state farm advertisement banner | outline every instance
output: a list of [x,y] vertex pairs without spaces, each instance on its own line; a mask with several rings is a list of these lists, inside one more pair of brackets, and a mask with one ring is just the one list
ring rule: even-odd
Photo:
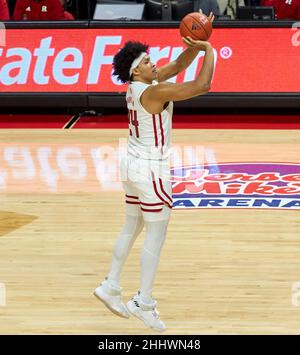
[[[125,92],[126,86],[120,84],[112,74],[112,57],[127,40],[134,40],[150,44],[150,55],[152,60],[159,67],[175,59],[184,51],[185,47],[181,40],[178,29],[28,29],[6,30],[4,39],[0,40],[0,92]],[[214,29],[213,34],[210,40],[214,48],[215,56],[215,72],[211,92],[300,92],[300,30],[284,28],[262,28],[258,29],[248,28],[228,28],[226,29]],[[201,67],[204,52],[200,52],[198,56],[189,68],[169,81],[180,82],[193,80]]]

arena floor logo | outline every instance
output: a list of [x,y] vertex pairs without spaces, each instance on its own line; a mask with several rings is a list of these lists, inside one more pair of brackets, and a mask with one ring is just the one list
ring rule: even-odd
[[173,204],[174,208],[234,208],[279,209],[300,210],[300,164],[294,163],[254,163],[223,163],[212,165],[193,166],[187,167],[176,167],[171,170],[173,190]]

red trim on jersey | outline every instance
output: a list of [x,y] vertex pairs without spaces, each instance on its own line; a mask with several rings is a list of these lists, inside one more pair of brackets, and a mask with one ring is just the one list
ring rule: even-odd
[[165,192],[161,178],[159,178],[159,182],[162,193],[168,198],[171,203],[173,203],[173,201],[171,197]]
[[137,118],[137,112],[136,110],[132,111],[134,112],[134,119],[133,123],[135,127],[136,135],[137,138],[139,138],[139,131],[138,126],[139,126]]
[[141,210],[145,212],[160,212],[164,209],[160,208],[162,209],[145,209],[141,207]]
[[158,145],[158,140],[157,131],[156,122],[156,118],[154,114],[152,115],[153,125],[154,133],[155,143],[156,148]]
[[163,199],[163,198],[158,192],[155,180],[154,174],[155,173],[151,172],[152,176],[152,181],[154,190],[159,199],[163,202],[170,208],[172,208],[172,207],[169,203],[169,202]]
[[163,127],[161,114],[159,114],[160,129],[161,131],[161,143],[163,147],[164,145],[164,132]]
[[125,196],[128,198],[139,199],[139,198],[135,196],[131,196],[126,194]]
[[131,137],[132,135],[132,131],[130,127],[131,121],[131,114],[129,109],[128,111],[128,123],[129,133]]

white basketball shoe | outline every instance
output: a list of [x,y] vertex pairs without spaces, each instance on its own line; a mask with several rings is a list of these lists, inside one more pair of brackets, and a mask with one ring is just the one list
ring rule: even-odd
[[108,281],[105,279],[100,285],[100,286],[95,289],[94,294],[99,300],[103,302],[106,307],[112,312],[117,315],[124,318],[128,318],[131,316],[130,315],[125,305],[122,301],[121,294],[121,288],[114,285],[109,285],[108,287]]
[[146,304],[142,302],[140,297],[137,293],[132,299],[128,301],[126,305],[129,312],[136,317],[144,322],[145,325],[153,329],[154,330],[161,332],[166,330],[166,327],[163,321],[162,322],[159,316],[159,313],[156,308],[157,301],[156,303],[155,299],[151,304]]

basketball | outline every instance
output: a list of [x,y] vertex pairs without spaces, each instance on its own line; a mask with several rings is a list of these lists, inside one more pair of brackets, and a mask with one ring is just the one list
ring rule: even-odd
[[212,32],[212,25],[210,21],[207,16],[202,13],[198,12],[188,13],[181,21],[180,26],[180,33],[182,37],[185,37],[190,36],[192,39],[197,40],[207,41],[209,38]]

